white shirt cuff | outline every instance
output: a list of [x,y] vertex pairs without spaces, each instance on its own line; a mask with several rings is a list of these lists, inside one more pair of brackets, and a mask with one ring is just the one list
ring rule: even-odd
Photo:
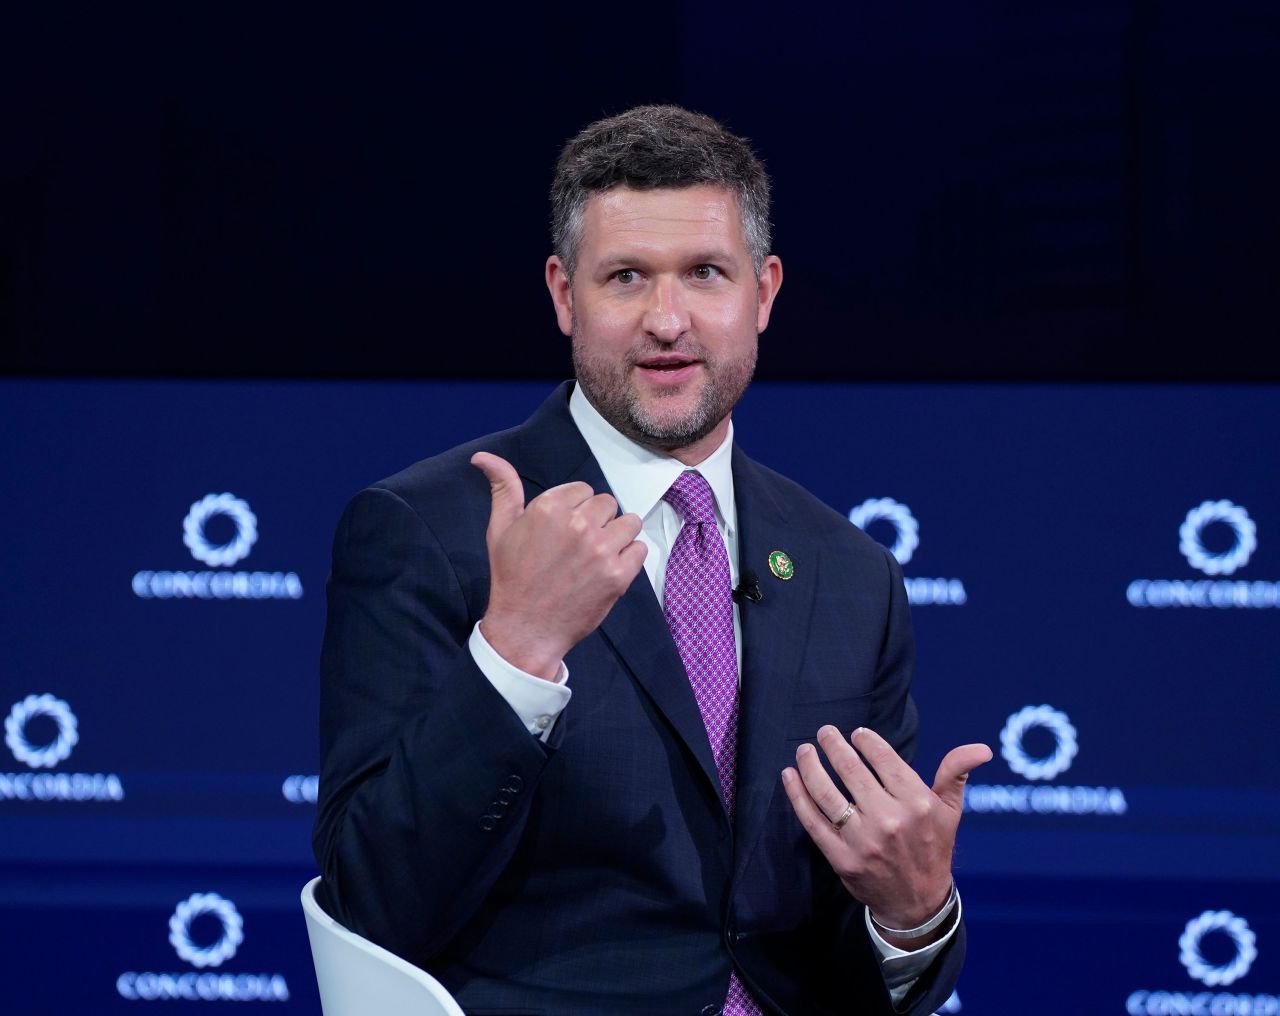
[[477,622],[468,641],[468,648],[478,667],[492,685],[514,710],[531,734],[546,741],[558,717],[570,700],[572,690],[567,686],[568,670],[562,660],[555,682],[542,679],[516,668],[497,653],[484,637]]
[[895,1007],[901,1003],[915,982],[952,938],[962,919],[962,902],[957,891],[955,917],[948,932],[940,939],[917,950],[907,951],[893,946],[880,935],[870,917],[870,908],[864,910],[865,921],[873,944],[881,956],[883,975]]

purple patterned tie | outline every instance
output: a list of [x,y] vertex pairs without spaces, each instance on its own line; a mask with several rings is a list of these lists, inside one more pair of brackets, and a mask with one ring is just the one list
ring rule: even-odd
[[[715,524],[714,496],[708,482],[697,472],[687,471],[680,475],[663,497],[685,522],[671,549],[666,568],[664,591],[664,613],[704,721],[730,821],[734,813],[737,744],[738,676],[730,572],[726,548]],[[760,1016],[761,1011],[733,972],[723,1010],[724,1016]]]

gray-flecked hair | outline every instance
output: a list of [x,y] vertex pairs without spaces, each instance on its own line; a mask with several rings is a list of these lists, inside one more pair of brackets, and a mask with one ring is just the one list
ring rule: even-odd
[[621,185],[636,189],[680,188],[703,184],[721,186],[734,193],[739,206],[745,240],[757,278],[770,251],[770,181],[761,161],[754,155],[746,139],[734,135],[712,118],[672,105],[643,105],[591,124],[566,143],[559,156],[551,192],[553,249],[571,279],[575,270],[585,207],[590,196]]

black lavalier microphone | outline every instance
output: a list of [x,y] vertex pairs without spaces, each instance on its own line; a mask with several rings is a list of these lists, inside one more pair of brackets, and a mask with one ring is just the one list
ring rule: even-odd
[[739,586],[733,590],[732,595],[734,601],[740,604],[745,600],[754,603],[762,602],[763,596],[759,584],[758,576],[752,569],[742,571]]

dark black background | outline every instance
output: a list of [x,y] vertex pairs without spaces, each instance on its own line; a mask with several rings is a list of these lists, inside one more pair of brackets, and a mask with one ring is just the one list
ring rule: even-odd
[[675,101],[713,114],[752,139],[775,177],[776,250],[786,262],[786,284],[762,350],[760,376],[775,379],[1280,379],[1277,310],[1280,150],[1276,127],[1280,9],[1271,3],[1041,3],[531,5],[438,7],[408,2],[328,8],[306,5],[48,6],[6,11],[0,42],[0,369],[8,374],[317,377],[563,377],[570,367],[541,282],[551,169],[561,142],[588,121],[642,101]]

